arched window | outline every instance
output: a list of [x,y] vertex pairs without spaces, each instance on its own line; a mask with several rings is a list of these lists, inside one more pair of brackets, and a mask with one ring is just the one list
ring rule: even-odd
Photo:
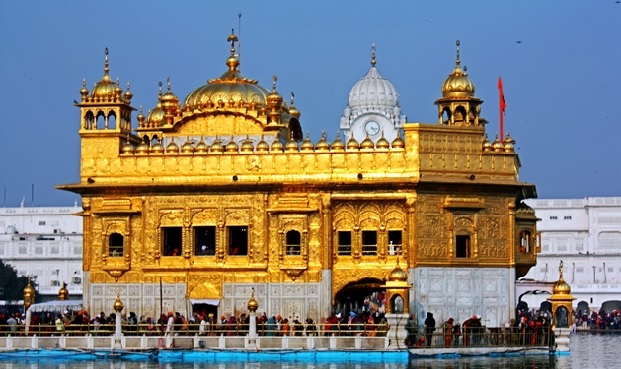
[[391,313],[399,314],[403,313],[404,305],[403,307],[404,303],[403,297],[397,294],[392,297],[391,302]]
[[112,233],[109,237],[109,256],[114,257],[122,257],[124,253],[124,236],[118,233]]
[[451,113],[449,108],[447,107],[445,108],[444,108],[442,112],[442,116],[441,121],[442,119],[442,124],[447,125],[449,125],[451,122]]
[[85,116],[84,127],[84,129],[94,129],[95,127],[95,118],[92,112],[90,111],[88,111]]
[[455,124],[456,123],[461,123],[465,121],[466,116],[466,112],[464,107],[462,106],[458,106],[455,110],[453,115]]
[[529,253],[531,249],[532,235],[530,231],[528,230],[524,230],[520,232],[520,243],[518,247],[519,252],[528,253]]
[[301,237],[299,231],[291,230],[286,233],[286,255],[300,255],[301,251]]
[[106,117],[103,111],[99,111],[97,114],[96,121],[97,126],[96,128],[100,130],[102,129],[106,129],[107,127],[107,122]]
[[107,128],[110,129],[115,129],[116,127],[116,115],[114,111],[112,111],[108,116]]

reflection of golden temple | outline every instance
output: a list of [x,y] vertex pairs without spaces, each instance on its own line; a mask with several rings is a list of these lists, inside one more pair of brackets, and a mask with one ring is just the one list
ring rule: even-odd
[[[435,311],[463,311],[467,316],[489,310],[501,323],[512,310],[507,286],[535,264],[536,248],[519,253],[520,236],[535,244],[535,216],[520,216],[521,199],[536,196],[534,185],[518,181],[519,160],[512,140],[488,142],[480,111],[482,100],[475,96],[474,83],[460,65],[459,55],[454,69],[442,86],[442,97],[437,100],[438,123],[403,123],[395,88],[377,72],[374,48],[370,73],[354,85],[346,111],[347,135],[330,141],[324,132],[316,144],[302,134],[299,110],[278,93],[275,77],[269,90],[241,74],[235,50],[237,36],[230,35],[231,46],[224,74],[193,90],[182,101],[173,93],[170,81],[146,116],[139,110],[136,128],[132,128],[132,92],[110,79],[107,49],[104,64],[104,75],[90,92],[83,82],[80,103],[81,166],[79,183],[58,186],[82,195],[84,226],[84,305],[93,312],[109,308],[118,287],[131,309],[141,315],[158,316],[161,309],[187,312],[188,302],[216,306],[220,314],[235,314],[246,309],[247,294],[254,287],[269,315],[298,316],[320,320],[332,312],[331,302],[356,289],[377,290],[401,254],[404,269],[385,285],[413,281],[414,285],[403,292],[410,302],[402,308],[406,312],[416,304]],[[347,296],[361,301],[362,296],[353,293]],[[390,96],[374,90],[382,87]],[[386,287],[402,290],[402,285]]]

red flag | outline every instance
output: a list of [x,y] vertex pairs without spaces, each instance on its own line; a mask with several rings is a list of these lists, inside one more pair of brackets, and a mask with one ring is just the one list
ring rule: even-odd
[[502,143],[504,140],[504,116],[506,108],[506,104],[503,89],[502,77],[499,77],[498,82],[499,97],[500,115],[500,139]]

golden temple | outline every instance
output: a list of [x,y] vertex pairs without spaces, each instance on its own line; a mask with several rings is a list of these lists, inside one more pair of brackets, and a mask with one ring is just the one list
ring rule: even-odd
[[[399,261],[411,284],[409,312],[424,318],[424,312],[432,311],[438,320],[449,316],[466,318],[477,312],[492,325],[506,322],[514,312],[514,281],[536,264],[536,216],[521,200],[537,196],[534,185],[519,181],[520,162],[511,137],[488,141],[474,84],[460,64],[459,45],[454,69],[442,85],[442,95],[436,102],[439,120],[433,124],[405,123],[390,85],[377,71],[374,50],[370,72],[352,94],[339,134],[332,140],[324,133],[316,144],[303,133],[298,109],[279,94],[275,77],[269,90],[241,74],[236,49],[237,36],[229,35],[230,50],[224,74],[189,93],[183,102],[174,94],[169,80],[164,93],[161,86],[157,104],[145,117],[141,109],[133,121],[132,92],[110,78],[108,52],[106,48],[103,77],[90,92],[84,81],[79,102],[81,149],[80,183],[57,186],[82,195],[84,227],[84,305],[90,312],[108,311],[119,295],[128,311],[155,317],[163,311],[179,311],[188,314],[201,305],[220,315],[246,313],[248,299],[253,290],[261,313],[322,320],[347,301],[361,304],[365,296],[380,289]],[[367,88],[382,88],[386,109],[360,108],[362,102],[379,97]]]

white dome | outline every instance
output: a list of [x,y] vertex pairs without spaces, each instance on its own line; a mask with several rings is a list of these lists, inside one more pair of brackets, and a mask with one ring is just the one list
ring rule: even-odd
[[349,108],[353,110],[357,108],[392,108],[398,105],[398,94],[395,88],[391,82],[381,76],[374,65],[370,69],[366,76],[361,79],[354,85],[349,94]]

